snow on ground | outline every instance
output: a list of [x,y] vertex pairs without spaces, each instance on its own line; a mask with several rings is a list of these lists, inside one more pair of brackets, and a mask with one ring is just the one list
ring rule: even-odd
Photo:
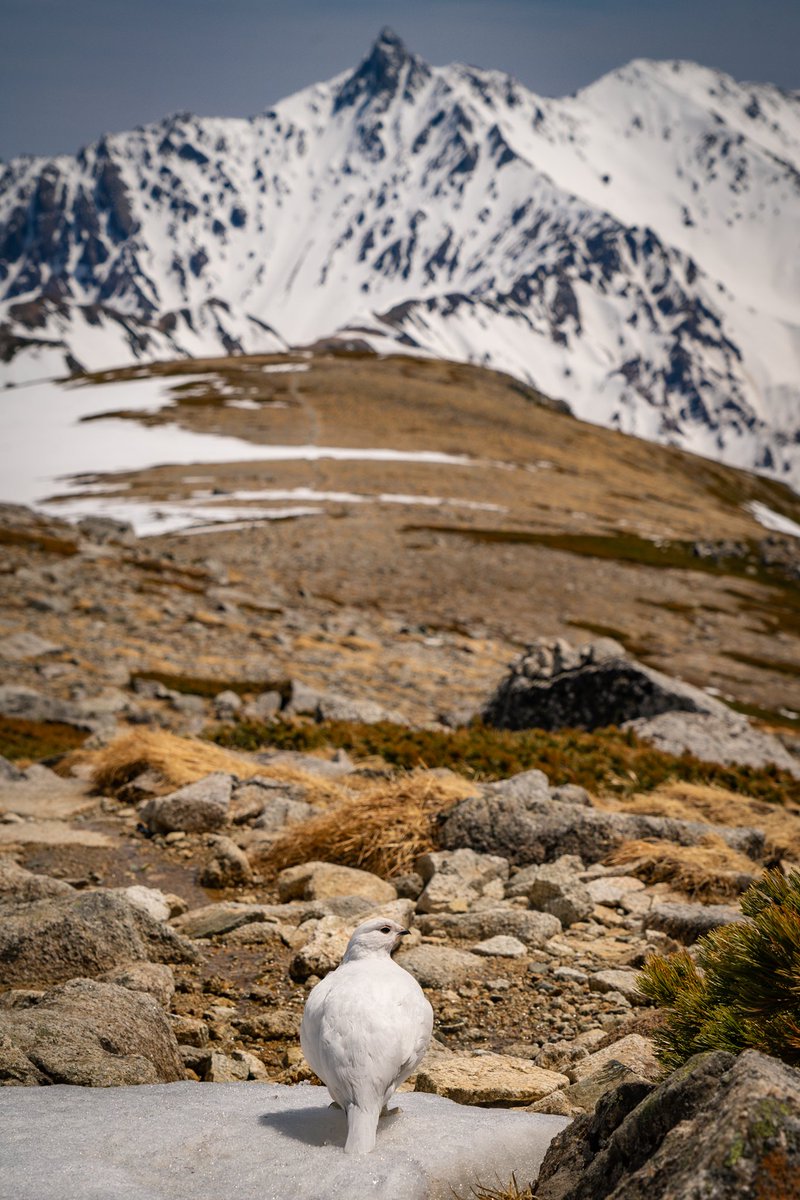
[[800,525],[789,518],[772,510],[761,502],[755,501],[745,506],[748,510],[763,527],[771,531],[800,538]]
[[[453,505],[490,511],[495,507],[471,501],[424,496],[316,492],[308,488],[227,494],[208,504],[209,492],[197,493],[186,501],[148,502],[126,496],[126,484],[92,481],[95,477],[142,470],[155,466],[254,461],[275,462],[332,460],[422,463],[443,466],[488,466],[466,456],[427,450],[409,451],[380,448],[268,445],[187,430],[172,422],[146,426],[119,413],[147,415],[169,409],[175,402],[171,387],[202,382],[202,376],[182,376],[174,381],[153,377],[97,385],[67,386],[45,381],[10,389],[1,395],[4,435],[0,450],[0,500],[29,505],[72,520],[89,515],[104,515],[130,521],[140,536],[242,522],[314,515],[324,512],[324,508],[299,502],[395,503],[431,506]],[[292,502],[292,508],[243,506],[240,501]]]
[[182,1082],[141,1087],[83,1088],[60,1085],[43,1088],[0,1089],[0,1119],[6,1138],[0,1197],[22,1200],[77,1200],[121,1196],[134,1200],[215,1200],[236,1195],[237,1200],[269,1200],[293,1195],[308,1200],[372,1197],[376,1200],[445,1200],[515,1176],[522,1181],[534,1180],[551,1139],[569,1124],[566,1117],[464,1106],[435,1095],[408,1092],[381,1122],[376,1150],[363,1157],[344,1155],[345,1121],[343,1113],[331,1108],[326,1088],[257,1083],[206,1086]]

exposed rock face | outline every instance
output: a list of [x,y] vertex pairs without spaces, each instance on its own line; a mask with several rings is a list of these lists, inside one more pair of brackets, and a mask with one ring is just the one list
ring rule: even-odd
[[171,928],[132,906],[119,894],[109,891],[97,891],[45,898],[28,903],[7,903],[0,907],[0,982],[7,984],[33,984],[62,981],[83,975],[93,976],[128,962],[147,960],[168,961],[191,961],[196,955],[190,945]]
[[727,713],[726,707],[697,688],[653,670],[629,658],[621,644],[606,638],[577,648],[562,639],[551,641],[541,639],[511,664],[509,674],[500,684],[484,709],[483,715],[486,722],[500,728],[519,729],[534,727],[553,730],[568,727],[591,729],[657,715],[672,710],[717,714]]
[[177,1081],[184,1078],[183,1066],[169,1020],[153,997],[112,984],[85,979],[75,979],[45,994],[35,1006],[0,1013],[0,1084],[68,1083],[94,1087],[104,1087]]
[[551,1145],[533,1190],[537,1200],[635,1200],[670,1200],[706,1197],[718,1200],[737,1200],[741,1197],[790,1197],[796,1195],[800,1169],[800,1072],[752,1050],[737,1057],[721,1052],[698,1055],[659,1086],[631,1082],[601,1097],[594,1115],[578,1117]]
[[166,796],[154,798],[144,803],[140,810],[142,819],[154,832],[166,832],[179,831],[202,833],[219,829],[226,821],[232,788],[232,776],[222,773],[214,773],[192,784],[186,786]]

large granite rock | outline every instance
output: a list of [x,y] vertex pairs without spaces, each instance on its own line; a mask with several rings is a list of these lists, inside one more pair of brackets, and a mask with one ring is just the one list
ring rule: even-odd
[[683,845],[695,844],[710,833],[718,836],[730,846],[757,859],[764,853],[764,835],[760,830],[710,825],[642,814],[605,812],[586,805],[561,800],[541,786],[517,788],[513,777],[501,785],[493,785],[457,804],[448,814],[441,827],[440,842],[446,848],[468,847],[478,852],[503,856],[516,865],[550,862],[565,855],[577,855],[585,862],[598,862],[623,841],[647,838],[668,840]]
[[125,963],[137,961],[193,961],[197,956],[190,944],[170,927],[131,905],[123,896],[113,891],[99,890],[46,897],[32,902],[10,902],[0,905],[0,984],[36,984],[58,982],[80,976],[95,976]]
[[371,872],[327,862],[312,861],[283,869],[278,876],[278,889],[280,901],[285,902],[296,899],[319,900],[345,896],[360,896],[375,903],[390,903],[397,899],[396,888]]
[[560,1117],[463,1107],[435,1095],[403,1094],[399,1111],[380,1121],[376,1151],[362,1158],[344,1155],[345,1120],[343,1112],[330,1108],[326,1089],[261,1083],[205,1085],[180,1083],[143,1089],[123,1088],[102,1092],[60,1087],[0,1094],[0,1123],[5,1141],[0,1196],[20,1200],[86,1200],[116,1196],[131,1200],[267,1200],[288,1196],[311,1200],[373,1196],[382,1200],[452,1200],[453,1193],[468,1195],[478,1184],[534,1179],[550,1139],[568,1123]]
[[85,979],[75,979],[47,993],[33,1006],[0,1012],[0,1084],[27,1086],[64,1083],[101,1088],[174,1081],[184,1079],[184,1071],[175,1036],[166,1014],[152,996],[111,983]]
[[551,730],[576,727],[589,730],[614,724],[634,731],[638,736],[674,756],[689,753],[705,761],[762,766],[772,763],[800,778],[800,762],[775,737],[753,728],[745,717],[697,687],[650,668],[632,658],[618,642],[605,638],[576,648],[563,639],[540,639],[510,664],[509,671],[486,704],[482,715],[487,724],[510,729],[539,728]]
[[423,987],[436,988],[452,988],[471,978],[479,978],[484,974],[485,964],[480,957],[468,952],[445,946],[423,944],[401,952],[396,955],[395,961],[414,976]]
[[506,896],[510,898],[523,896],[527,898],[531,908],[554,915],[565,927],[587,918],[593,912],[594,902],[585,885],[577,876],[583,869],[583,862],[575,856],[564,856],[552,863],[525,868],[517,873],[506,888]]
[[690,903],[676,902],[655,903],[643,916],[644,929],[654,929],[688,945],[721,926],[739,922],[744,919],[740,908],[734,905]]
[[540,639],[510,664],[509,673],[501,682],[485,707],[483,717],[486,722],[499,728],[520,729],[535,727],[552,730],[571,727],[591,729],[654,716],[672,710],[723,715],[731,710],[698,688],[653,670],[630,658],[620,644],[610,639],[602,639],[577,648],[562,639],[552,640]]
[[784,1200],[797,1196],[800,1177],[800,1071],[752,1050],[737,1057],[720,1051],[697,1056],[659,1085],[628,1083],[602,1096],[593,1115],[579,1117],[552,1142],[533,1191],[537,1200],[656,1200],[739,1200],[745,1197]]

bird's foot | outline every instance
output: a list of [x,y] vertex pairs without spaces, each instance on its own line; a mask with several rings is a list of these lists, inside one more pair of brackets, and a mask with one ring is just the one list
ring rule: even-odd
[[380,1118],[383,1119],[393,1118],[402,1113],[404,1111],[398,1105],[391,1108],[385,1105],[381,1110],[380,1114]]
[[328,1106],[329,1109],[333,1109],[342,1110],[342,1106],[336,1101],[332,1101]]

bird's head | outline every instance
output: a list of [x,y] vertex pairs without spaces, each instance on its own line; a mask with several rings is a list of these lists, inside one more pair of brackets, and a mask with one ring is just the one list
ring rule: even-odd
[[390,956],[402,941],[410,931],[391,919],[378,917],[368,920],[357,927],[350,938],[343,962],[367,957]]

